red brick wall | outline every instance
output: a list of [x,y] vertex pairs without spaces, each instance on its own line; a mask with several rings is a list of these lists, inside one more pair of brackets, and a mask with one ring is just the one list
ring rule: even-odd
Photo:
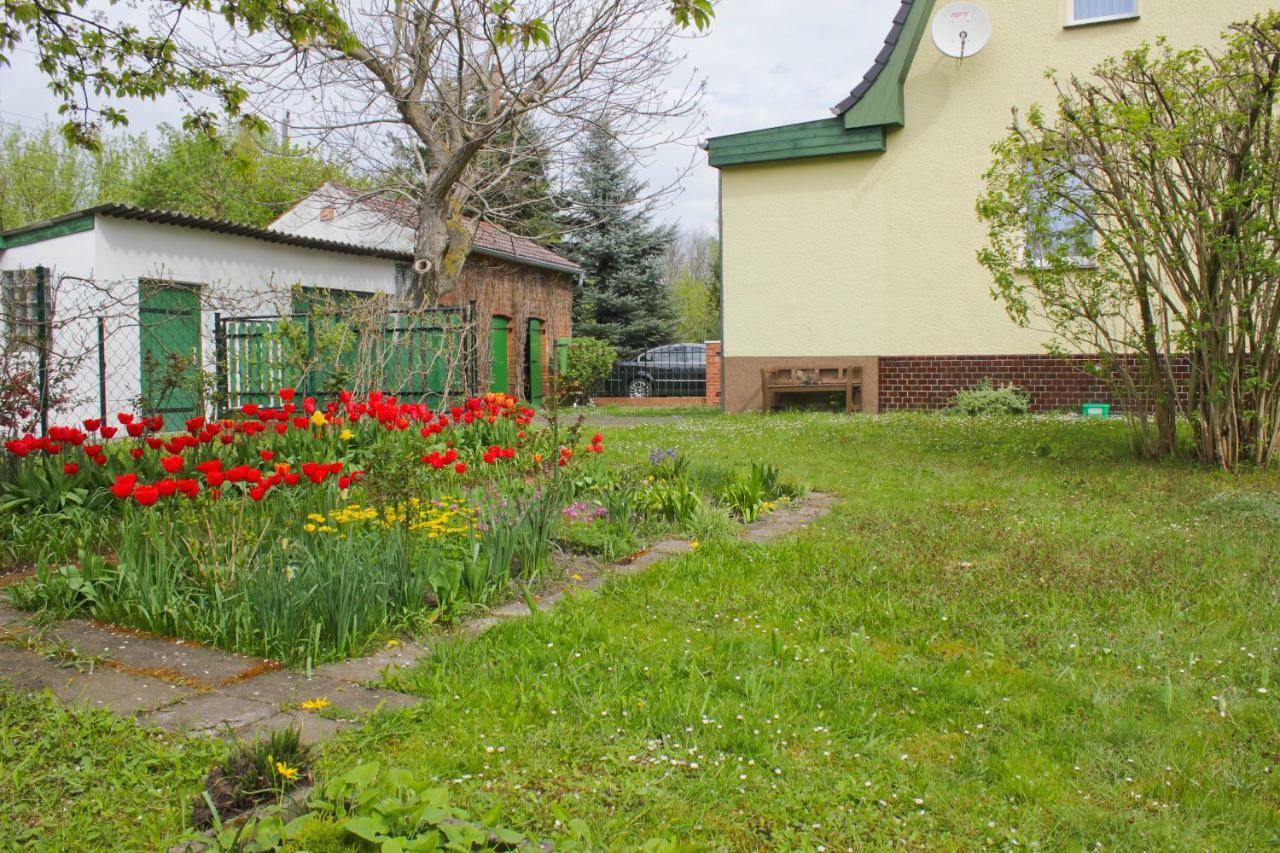
[[[1104,402],[1118,406],[1122,402],[1113,398],[1104,382],[1087,369],[1097,361],[1086,356],[1076,356],[1066,359],[1044,354],[932,356],[903,356],[881,357],[879,361],[879,389],[880,411],[912,409],[938,409],[946,407],[957,392],[972,387],[988,377],[995,385],[1014,384],[1030,393],[1033,411],[1042,412],[1069,409],[1078,410],[1081,404],[1088,402]],[[1175,365],[1175,374],[1184,381],[1188,368],[1184,361]]]
[[718,406],[721,404],[722,382],[722,343],[718,341],[707,341],[706,346],[706,404]]
[[523,396],[523,356],[529,319],[542,319],[544,338],[543,345],[544,377],[548,375],[555,359],[555,339],[570,336],[572,331],[572,304],[574,279],[571,275],[473,254],[468,260],[454,289],[441,297],[442,304],[464,306],[474,302],[476,310],[477,368],[478,391],[488,390],[492,376],[490,334],[492,316],[500,316],[509,319],[507,387],[517,396]]

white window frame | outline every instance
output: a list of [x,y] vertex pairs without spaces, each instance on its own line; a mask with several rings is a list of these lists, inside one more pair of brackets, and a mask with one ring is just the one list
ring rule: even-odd
[[1066,27],[1070,28],[1095,24],[1134,20],[1141,17],[1142,0],[1135,0],[1134,11],[1116,14],[1084,18],[1076,18],[1076,0],[1066,0]]

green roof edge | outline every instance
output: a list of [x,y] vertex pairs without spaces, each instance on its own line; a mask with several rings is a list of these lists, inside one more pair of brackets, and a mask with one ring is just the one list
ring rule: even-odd
[[937,0],[915,0],[902,27],[887,63],[870,88],[841,113],[844,126],[849,129],[880,125],[905,127],[905,82]]
[[887,149],[887,129],[905,126],[905,82],[937,0],[904,0],[906,18],[897,17],[886,44],[887,58],[882,53],[864,81],[836,109],[836,117],[709,138],[706,144],[709,163],[714,168],[729,166],[861,153],[881,153]]
[[95,219],[93,213],[77,212],[35,224],[18,228],[0,235],[0,249],[14,248],[32,244],[62,236],[93,230]]

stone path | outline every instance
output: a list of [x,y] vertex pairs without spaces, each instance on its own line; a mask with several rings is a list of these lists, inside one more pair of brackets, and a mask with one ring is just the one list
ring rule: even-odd
[[[64,702],[90,704],[138,719],[139,724],[179,732],[251,739],[261,733],[293,725],[300,728],[304,741],[314,743],[357,723],[370,712],[411,707],[417,698],[376,687],[389,669],[412,666],[431,652],[432,641],[402,639],[367,657],[319,666],[310,674],[287,670],[278,663],[84,620],[68,620],[45,626],[33,624],[27,615],[0,602],[0,676],[18,689],[50,692]],[[612,577],[640,572],[662,559],[690,551],[689,541],[672,539],[658,542],[640,553],[607,567],[586,558],[570,555],[557,562],[562,579],[532,599],[537,610],[548,610],[572,590],[596,590]],[[762,543],[804,527],[825,514],[836,501],[829,495],[813,493],[794,507],[784,507],[747,526],[741,535],[747,542]],[[440,639],[455,636],[475,637],[502,621],[531,615],[528,602],[520,600],[490,610],[487,614],[464,622]],[[303,710],[301,703],[322,698],[330,704],[321,712]]]

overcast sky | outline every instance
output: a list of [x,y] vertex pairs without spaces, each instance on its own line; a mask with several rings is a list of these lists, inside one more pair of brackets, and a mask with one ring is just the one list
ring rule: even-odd
[[[713,31],[705,37],[687,41],[688,64],[708,80],[705,107],[708,136],[830,117],[830,109],[861,79],[882,44],[900,0],[720,0]],[[0,67],[0,121],[35,127],[47,120],[56,121],[55,105],[34,65],[32,53],[20,47],[11,67]],[[693,169],[683,180],[681,193],[670,202],[662,217],[690,229],[714,229],[717,177],[699,151]],[[693,152],[689,147],[671,146],[655,152],[645,175],[656,187],[670,183],[689,162]],[[172,99],[129,104],[130,130],[150,130],[162,122],[177,123],[181,113]]]

